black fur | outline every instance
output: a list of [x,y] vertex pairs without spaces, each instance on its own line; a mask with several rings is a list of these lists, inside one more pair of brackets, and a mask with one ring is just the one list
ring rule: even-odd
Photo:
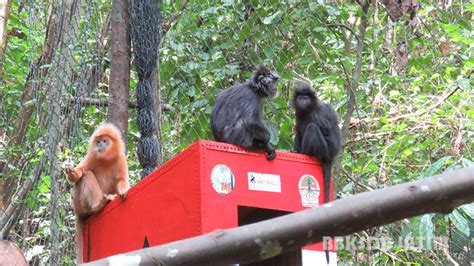
[[301,153],[316,157],[321,161],[323,167],[324,187],[324,202],[329,202],[330,181],[331,169],[334,159],[341,148],[342,143],[337,114],[330,105],[319,100],[309,86],[305,84],[294,90],[293,103],[296,115],[296,134],[294,142],[294,149],[297,153]]
[[218,97],[213,108],[210,121],[213,134],[216,141],[234,144],[252,150],[266,150],[268,160],[273,160],[276,156],[275,150],[269,146],[270,134],[263,124],[263,107],[262,98],[277,97],[277,88],[276,83],[280,77],[272,71],[261,65],[252,75],[251,79],[242,84],[236,85],[226,89]]

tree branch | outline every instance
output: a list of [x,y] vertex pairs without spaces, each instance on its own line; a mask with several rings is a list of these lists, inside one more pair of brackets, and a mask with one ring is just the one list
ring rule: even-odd
[[[368,5],[361,4],[363,13],[361,19],[359,27],[360,36],[359,36],[356,49],[356,62],[353,71],[351,81],[349,79],[347,71],[343,67],[345,74],[347,77],[346,87],[348,96],[348,106],[347,111],[344,117],[343,124],[341,130],[341,136],[343,143],[345,143],[349,132],[351,118],[353,113],[356,109],[356,96],[355,92],[359,84],[359,80],[362,70],[363,57],[362,53],[365,46],[364,41],[367,30],[368,24],[368,18],[367,13],[368,9]],[[333,175],[336,181],[342,168],[341,161],[343,150],[335,159],[333,170]]]
[[344,146],[346,146],[351,143],[358,142],[364,140],[380,138],[391,134],[394,132],[378,132],[380,133],[376,133],[364,134],[363,136],[359,136],[352,139],[344,143]]
[[345,171],[342,168],[342,171],[346,177],[352,181],[357,185],[364,188],[368,191],[374,191],[374,188],[371,187],[361,183],[355,178],[350,175]]
[[344,28],[348,30],[357,40],[358,42],[362,42],[363,40],[360,39],[360,38],[353,29],[346,25],[337,23],[333,23],[335,24],[328,24],[325,26],[330,27],[335,27]]
[[[393,122],[410,117],[415,117],[423,115],[437,108],[446,102],[447,99],[452,96],[455,92],[459,90],[460,88],[461,87],[457,86],[446,95],[437,101],[436,103],[432,105],[427,108],[417,110],[415,113],[410,114],[406,114],[389,118],[386,121]],[[359,124],[363,124],[372,123],[380,121],[380,117],[374,117],[374,118],[352,119],[351,119],[350,123],[350,127],[358,126]]]
[[[109,105],[109,101],[107,100],[94,99],[90,98],[82,97],[77,97],[75,98],[71,96],[70,99],[70,103],[73,104],[79,104],[83,106],[94,105],[92,106],[103,107],[108,107]],[[162,111],[168,111],[172,110],[172,108],[170,104],[166,104],[162,102],[160,105],[161,105]],[[137,104],[134,102],[129,102],[128,105],[129,108],[137,108]]]
[[165,22],[163,28],[163,32],[162,36],[164,36],[172,26],[173,23],[178,20],[180,16],[183,12],[187,5],[189,1],[190,0],[184,0],[181,4],[179,9],[177,12],[173,14],[169,20]]
[[345,140],[347,136],[349,129],[350,122],[352,115],[356,108],[356,98],[355,91],[359,84],[359,80],[361,73],[363,60],[362,56],[362,52],[365,46],[363,41],[366,35],[368,19],[367,15],[368,7],[365,7],[365,5],[362,5],[363,13],[359,27],[360,34],[357,45],[356,50],[356,62],[354,68],[351,82],[347,86],[349,98],[348,101],[348,109],[345,115],[343,125],[341,131],[341,135],[343,140]]
[[402,219],[433,212],[446,214],[450,212],[456,207],[474,201],[474,168],[464,168],[428,178],[414,181],[375,191],[362,193],[349,197],[331,202],[319,207],[240,227],[226,230],[220,230],[204,235],[192,238],[114,256],[86,264],[91,266],[102,265],[113,265],[115,260],[126,264],[128,259],[133,259],[143,265],[216,265],[253,262],[276,256],[289,251],[298,249],[313,243],[321,242],[324,236],[342,236],[370,228],[394,222]]

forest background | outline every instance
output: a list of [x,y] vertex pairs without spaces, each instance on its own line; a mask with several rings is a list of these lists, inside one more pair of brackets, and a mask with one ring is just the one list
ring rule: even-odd
[[[198,139],[212,139],[209,124],[210,111],[217,95],[224,89],[247,79],[258,64],[262,63],[276,70],[282,78],[279,97],[265,102],[265,120],[271,134],[271,143],[280,150],[292,150],[294,118],[291,102],[292,89],[297,82],[309,82],[320,98],[332,104],[338,113],[345,144],[334,171],[338,198],[381,188],[473,165],[473,109],[472,70],[474,66],[472,24],[474,5],[471,1],[428,0],[304,1],[293,0],[283,1],[171,1],[163,0],[160,4],[159,62],[153,76],[156,103],[157,138],[160,150],[158,165],[168,160]],[[18,1],[0,0],[2,38],[0,44],[1,113],[0,124],[1,159],[0,200],[0,229],[3,237],[18,244],[32,263],[70,264],[74,261],[73,237],[74,217],[70,202],[70,187],[64,179],[63,162],[70,160],[77,163],[87,150],[86,142],[95,127],[108,118],[109,98],[118,84],[111,71],[114,66],[128,72],[128,62],[112,60],[111,31],[117,30],[117,13],[111,11],[113,3],[125,1],[79,0],[52,0]],[[394,239],[407,236],[434,239],[439,235],[450,238],[443,249],[393,247],[339,251],[338,256],[341,263],[363,263],[468,264],[473,261],[474,204],[459,207],[449,215],[429,214],[354,234],[362,240],[370,236]],[[130,100],[126,121],[128,158],[132,185],[140,180],[141,168],[137,158],[137,145],[140,135],[136,121],[136,96],[137,74],[132,66],[130,79],[126,85]]]

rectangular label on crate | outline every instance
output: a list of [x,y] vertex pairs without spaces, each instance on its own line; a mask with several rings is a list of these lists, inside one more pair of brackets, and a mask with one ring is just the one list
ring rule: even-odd
[[274,192],[281,192],[281,184],[280,177],[279,175],[269,174],[260,173],[248,172],[248,186],[249,190],[261,191]]

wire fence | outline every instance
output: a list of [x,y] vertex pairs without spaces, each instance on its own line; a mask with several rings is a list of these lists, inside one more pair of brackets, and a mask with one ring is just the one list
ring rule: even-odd
[[82,154],[85,148],[82,144],[94,125],[86,125],[87,116],[95,116],[98,122],[105,118],[105,111],[82,107],[80,99],[86,97],[107,100],[106,95],[99,87],[105,75],[103,69],[105,32],[103,14],[97,1],[58,1],[22,2],[12,8],[18,8],[20,18],[27,24],[24,47],[10,45],[9,49],[17,49],[20,54],[23,47],[38,49],[33,58],[7,61],[6,70],[26,68],[24,64],[27,60],[27,69],[18,85],[24,86],[19,115],[22,119],[17,123],[7,124],[14,133],[22,135],[20,140],[5,153],[8,162],[17,166],[2,169],[5,185],[5,206],[9,206],[2,215],[2,235],[8,233],[8,239],[19,244],[25,252],[26,259],[33,264],[71,264],[75,261],[74,242],[74,216],[71,205],[70,187],[65,181],[62,165],[69,155]]
[[[4,73],[11,84],[4,85],[3,125],[10,136],[9,145],[4,148],[2,172],[5,209],[0,221],[4,226],[1,234],[19,245],[25,252],[26,258],[34,265],[74,264],[74,216],[71,205],[70,186],[66,182],[63,165],[65,161],[72,160],[76,165],[85,154],[87,140],[96,126],[107,119],[107,105],[110,56],[109,30],[110,4],[95,0],[76,0],[44,1],[21,1],[13,5],[17,20],[24,24],[25,39],[11,39],[8,47]],[[279,86],[280,97],[265,102],[265,121],[271,133],[271,144],[281,150],[292,150],[294,117],[291,105],[292,88],[296,82],[307,82],[312,84],[320,98],[331,103],[340,115],[341,125],[350,105],[346,99],[356,71],[353,67],[361,53],[355,49],[364,37],[340,23],[353,20],[350,15],[359,14],[352,4],[352,13],[343,13],[342,8],[330,3],[321,4],[302,1],[183,1],[179,3],[164,0],[160,5],[163,15],[162,38],[159,50],[159,96],[154,96],[159,103],[158,130],[158,141],[161,145],[161,161],[165,162],[198,139],[212,139],[209,123],[211,109],[216,97],[223,89],[248,79],[257,65],[264,64],[278,72],[283,79]],[[459,221],[467,209],[459,209],[451,216],[430,215],[409,219],[354,235],[360,241],[368,241],[369,237],[397,239],[401,237],[428,237],[430,241],[440,234],[449,238],[437,250],[421,247],[406,249],[399,245],[371,249],[339,250],[340,260],[351,262],[371,262],[423,260],[427,263],[458,261],[461,265],[472,260],[472,247],[473,219],[468,219],[468,224]],[[392,80],[374,80],[374,61],[383,60],[384,54],[378,53],[362,57],[359,90],[364,92],[359,103],[369,102],[377,93],[376,82],[387,82],[382,86],[391,86]],[[128,143],[128,157],[132,184],[140,180],[141,170],[136,153],[140,127],[135,120],[137,109],[131,107]],[[354,183],[342,173],[336,181],[342,197],[353,188],[346,187]],[[369,126],[347,131],[347,140],[365,136]],[[387,29],[371,29],[375,39],[380,40]],[[342,169],[355,168],[351,159],[342,158]],[[131,87],[134,91],[142,77],[133,72]],[[358,120],[366,116],[365,110],[356,110],[353,114]],[[14,99],[21,104],[13,113],[4,107],[15,105]],[[21,95],[9,95],[19,87],[23,87]],[[132,92],[131,102],[143,102]],[[387,22],[395,30],[399,30],[400,25]],[[373,44],[367,43],[372,50],[378,49]],[[360,21],[353,24],[357,31]]]

